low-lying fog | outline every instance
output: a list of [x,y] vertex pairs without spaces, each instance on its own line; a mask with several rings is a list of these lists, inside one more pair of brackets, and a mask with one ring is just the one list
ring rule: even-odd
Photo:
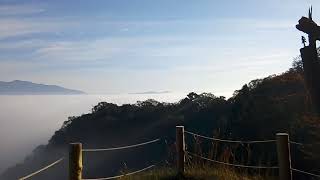
[[177,94],[177,93],[166,93],[162,94],[133,94],[111,95],[73,95],[69,96],[65,95],[55,95],[49,96],[45,95],[19,96],[0,96],[0,174],[7,168],[23,161],[26,156],[31,153],[34,148],[41,144],[46,144],[55,131],[59,129],[64,121],[70,116],[76,116],[90,112],[92,107],[99,102],[104,101],[115,103],[119,105],[126,103],[134,103],[138,100],[145,100],[151,98],[160,101],[171,102],[175,102],[186,96],[186,93]]

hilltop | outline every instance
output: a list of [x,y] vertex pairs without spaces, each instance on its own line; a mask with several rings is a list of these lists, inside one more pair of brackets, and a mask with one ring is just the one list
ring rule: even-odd
[[[320,121],[319,117],[314,113],[305,89],[301,63],[295,62],[293,68],[279,75],[272,75],[266,78],[253,80],[235,92],[231,98],[219,97],[209,93],[196,94],[191,92],[183,99],[175,103],[166,103],[153,100],[139,101],[135,104],[125,104],[120,106],[106,102],[101,102],[92,108],[92,112],[75,117],[69,117],[55,133],[46,145],[40,146],[34,150],[33,154],[26,158],[24,162],[9,169],[0,177],[2,179],[16,179],[37,169],[43,165],[53,161],[63,156],[67,156],[69,142],[82,142],[84,148],[96,148],[111,147],[133,144],[160,137],[164,140],[160,143],[151,145],[145,148],[138,148],[133,150],[108,153],[85,153],[84,158],[84,177],[104,177],[117,174],[124,169],[138,169],[143,167],[147,164],[155,164],[159,166],[174,167],[175,155],[174,151],[175,131],[175,125],[183,125],[189,130],[209,136],[231,139],[245,140],[274,139],[277,132],[289,132],[291,140],[308,144],[316,144],[312,147],[291,147],[292,163],[295,168],[313,170],[320,166],[320,157],[316,155],[320,150],[316,145],[319,139]],[[214,144],[209,141],[200,141],[191,136],[186,136],[188,148],[197,152],[212,156],[212,158],[219,159],[226,148],[231,149],[234,155],[229,161],[249,165],[255,165],[260,164],[273,166],[277,164],[275,144],[246,146],[242,144],[231,145],[227,144]],[[67,162],[51,169],[46,173],[37,175],[34,179],[67,179]],[[255,171],[246,171],[251,174],[258,173]]]
[[85,94],[85,92],[77,90],[69,89],[62,87],[54,85],[51,85],[39,84],[27,81],[15,80],[14,81],[8,82],[0,81],[0,95],[62,95],[81,94]]

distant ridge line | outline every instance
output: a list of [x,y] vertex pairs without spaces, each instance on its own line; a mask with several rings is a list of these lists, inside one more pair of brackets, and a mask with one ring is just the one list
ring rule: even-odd
[[70,89],[55,85],[49,85],[37,83],[35,83],[28,81],[15,80],[13,81],[8,82],[2,81],[0,81],[0,95],[71,95],[82,94],[86,94],[85,92],[78,90]]

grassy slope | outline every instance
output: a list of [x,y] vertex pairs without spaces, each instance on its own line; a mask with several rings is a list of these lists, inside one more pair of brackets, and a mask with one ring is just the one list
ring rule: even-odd
[[268,180],[266,179],[270,180],[277,179],[268,175],[263,175],[263,176],[255,174],[256,175],[248,175],[247,173],[243,172],[236,172],[236,171],[229,168],[223,167],[217,167],[215,168],[211,166],[207,166],[205,167],[190,167],[186,168],[186,172],[184,177],[178,177],[176,172],[174,169],[170,168],[159,168],[143,173],[131,176],[119,178],[122,180]]

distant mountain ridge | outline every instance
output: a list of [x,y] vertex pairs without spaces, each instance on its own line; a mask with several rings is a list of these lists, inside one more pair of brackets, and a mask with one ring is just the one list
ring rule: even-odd
[[55,85],[52,85],[40,84],[27,81],[15,80],[8,82],[0,81],[0,95],[69,95],[82,94],[86,94],[85,92],[78,90],[69,89]]

